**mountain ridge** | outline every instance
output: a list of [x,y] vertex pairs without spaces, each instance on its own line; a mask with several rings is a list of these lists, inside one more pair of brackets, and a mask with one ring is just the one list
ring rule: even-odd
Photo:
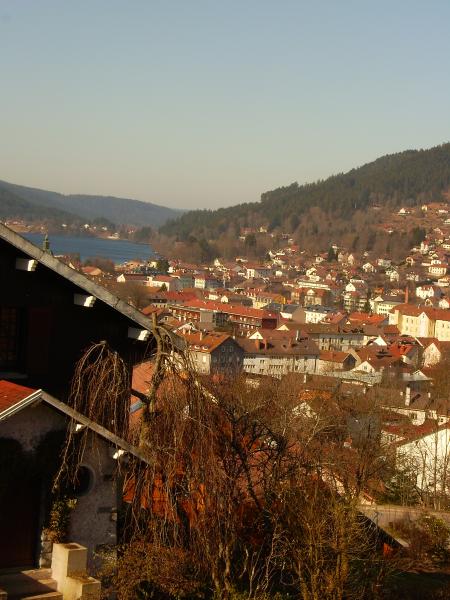
[[300,185],[296,182],[262,193],[259,202],[247,203],[219,209],[190,211],[167,223],[160,228],[160,233],[186,240],[190,236],[208,239],[214,239],[230,230],[265,224],[270,231],[279,229],[292,232],[299,228],[314,209],[322,211],[325,217],[335,221],[350,219],[356,211],[365,211],[376,203],[391,209],[403,205],[412,205],[438,198],[450,185],[450,143],[445,143],[428,149],[410,150],[388,154],[345,172],[315,182]]
[[[168,220],[184,213],[183,209],[175,209],[139,200],[114,196],[108,196],[85,194],[67,194],[25,186],[0,180],[0,192],[9,192],[10,196],[7,205],[8,210],[3,209],[0,214],[3,217],[10,217],[23,216],[27,211],[27,206],[34,217],[38,207],[42,208],[44,215],[48,214],[46,209],[58,211],[55,216],[70,218],[77,220],[107,219],[117,225],[125,224],[130,225],[160,227]],[[16,198],[19,210],[19,214],[14,214],[14,198]]]

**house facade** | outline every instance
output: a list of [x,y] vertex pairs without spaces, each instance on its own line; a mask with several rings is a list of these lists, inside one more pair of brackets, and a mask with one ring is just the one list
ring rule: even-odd
[[280,377],[289,373],[315,373],[319,356],[318,346],[308,338],[302,338],[294,339],[290,337],[283,338],[278,336],[272,338],[269,334],[262,339],[239,339],[239,343],[244,351],[243,368],[245,372],[260,375]]
[[189,357],[196,372],[205,375],[221,373],[219,374],[231,375],[239,373],[242,369],[243,363],[243,350],[235,340],[229,335],[216,332],[212,332],[206,333],[199,331],[187,333],[183,336],[187,343],[187,349]]
[[[94,343],[104,343],[121,358],[130,381],[132,366],[153,354],[154,346],[150,320],[141,313],[51,255],[0,224],[0,275],[5,283],[0,298],[0,443],[4,463],[0,471],[1,507],[0,514],[1,568],[31,567],[38,566],[43,551],[41,535],[48,512],[52,485],[51,473],[45,467],[61,455],[52,444],[56,436],[65,436],[72,427],[87,434],[83,465],[82,489],[72,490],[78,509],[71,512],[69,532],[72,541],[88,546],[90,556],[104,544],[115,543],[119,482],[113,456],[118,449],[128,452],[133,450],[126,442],[111,434],[100,424],[71,409],[67,402],[76,363]],[[173,335],[174,343],[182,344],[178,337]],[[8,466],[9,462],[16,467],[11,471]]]
[[444,493],[448,490],[447,483],[450,464],[450,427],[447,422],[440,426],[435,420],[428,420],[421,426],[410,428],[406,435],[402,435],[394,443],[397,465],[401,468],[407,468],[416,475],[416,485],[422,492],[434,494]]
[[[0,568],[50,567],[51,555],[45,529],[49,525],[48,518],[54,499],[51,488],[52,480],[60,467],[60,452],[69,428],[81,428],[89,427],[83,416],[44,392],[2,380],[0,384],[0,452],[8,457],[11,467],[3,464],[0,478],[2,493],[0,497]],[[63,482],[64,494],[70,504],[70,521],[67,533],[69,539],[87,548],[91,564],[95,553],[100,551],[103,546],[114,545],[117,541],[117,515],[120,505],[122,479],[115,476],[121,452],[129,451],[131,447],[122,440],[118,446],[118,439],[99,429],[89,429],[75,484]]]
[[450,310],[441,309],[437,309],[429,307],[421,307],[405,304],[392,308],[389,318],[389,323],[397,326],[402,335],[410,335],[416,337],[435,338],[440,341],[450,341]]

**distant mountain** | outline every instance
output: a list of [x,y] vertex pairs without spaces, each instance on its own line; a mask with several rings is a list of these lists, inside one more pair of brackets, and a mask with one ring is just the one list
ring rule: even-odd
[[[5,181],[0,181],[0,196],[2,203],[0,214],[3,218],[21,215],[24,218],[32,219],[41,217],[45,218],[48,213],[56,218],[66,216],[66,220],[71,222],[74,218],[87,220],[100,219],[106,219],[117,225],[126,224],[130,225],[160,227],[168,220],[180,216],[184,211],[137,200],[107,196],[87,195],[66,195],[55,192],[27,187],[10,183]],[[3,197],[5,202],[3,207]]]
[[[325,180],[303,185],[293,184],[263,193],[260,202],[242,204],[224,209],[191,211],[174,220],[168,222],[159,230],[164,234],[185,240],[194,235],[197,239],[216,240],[222,235],[235,235],[239,228],[265,225],[271,231],[297,232],[297,238],[301,244],[302,237],[321,233],[336,238],[336,234],[348,233],[350,222],[356,213],[366,213],[369,208],[375,206],[392,210],[403,205],[412,206],[424,202],[442,198],[442,193],[450,188],[450,142],[427,150],[410,150],[385,156],[346,173],[332,176]],[[353,230],[358,229],[358,223],[352,223]]]
[[33,221],[42,220],[57,220],[70,223],[81,222],[81,218],[66,211],[39,205],[33,203],[0,186],[0,219],[21,219]]

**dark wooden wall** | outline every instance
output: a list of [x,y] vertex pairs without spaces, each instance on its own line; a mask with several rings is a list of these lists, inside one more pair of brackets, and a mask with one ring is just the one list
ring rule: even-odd
[[[74,305],[74,293],[88,294],[65,277],[40,264],[34,272],[20,271],[15,268],[16,258],[27,256],[5,241],[0,240],[0,307],[18,307],[20,315],[20,330],[18,334],[21,349],[20,362],[14,370],[26,375],[26,379],[16,380],[17,383],[43,389],[62,400],[66,398],[75,363],[91,343],[106,340],[123,358],[130,367],[152,354],[151,343],[128,339],[128,327],[139,327],[129,318],[100,300],[91,308]],[[14,378],[4,370],[0,369],[0,378]]]

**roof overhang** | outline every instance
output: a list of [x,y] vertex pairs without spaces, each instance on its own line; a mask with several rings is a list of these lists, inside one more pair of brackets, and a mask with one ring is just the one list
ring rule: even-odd
[[148,460],[138,448],[93,421],[66,404],[55,398],[41,389],[34,391],[26,397],[0,412],[0,423],[12,417],[31,405],[42,402],[68,417],[74,424],[86,427],[122,451],[122,453],[128,453],[148,464]]
[[[4,240],[21,252],[37,262],[58,274],[91,296],[103,302],[129,319],[151,334],[152,324],[151,320],[138,310],[129,304],[120,299],[105,288],[95,283],[85,276],[62,262],[56,258],[50,253],[36,246],[0,222],[0,238]],[[179,349],[183,349],[183,341],[175,334],[169,331],[173,344]]]

